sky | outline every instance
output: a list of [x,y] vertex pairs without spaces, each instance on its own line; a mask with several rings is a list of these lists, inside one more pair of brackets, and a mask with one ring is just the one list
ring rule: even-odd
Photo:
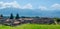
[[[15,14],[18,13],[21,15],[36,16],[57,16],[58,17],[59,16],[60,18],[60,0],[0,0],[0,14],[9,15],[11,13]],[[14,11],[13,9],[14,7]],[[8,9],[5,9],[6,8]],[[9,10],[9,8],[10,8],[10,9]],[[17,9],[16,10],[16,8],[17,8]]]
[[60,7],[60,0],[0,0],[0,9],[1,9],[9,7],[13,7],[23,9],[36,9],[47,10],[51,10],[58,9],[59,11]]

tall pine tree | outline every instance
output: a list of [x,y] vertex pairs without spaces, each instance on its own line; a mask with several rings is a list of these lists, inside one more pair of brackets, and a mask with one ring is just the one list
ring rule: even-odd
[[15,19],[19,19],[20,18],[18,13],[17,12],[16,17]]
[[10,19],[13,19],[14,17],[12,13],[11,12]]
[[3,14],[1,14],[0,17],[3,17]]

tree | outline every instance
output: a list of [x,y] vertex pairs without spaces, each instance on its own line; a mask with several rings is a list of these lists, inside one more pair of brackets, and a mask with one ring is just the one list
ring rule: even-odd
[[20,18],[18,12],[16,15],[16,19],[19,19]]
[[60,18],[55,17],[54,20],[55,24],[59,24],[58,23],[60,20]]
[[12,13],[11,12],[10,19],[13,19],[14,17]]
[[21,16],[21,18],[27,18],[25,16]]
[[41,18],[38,16],[34,17],[37,18]]
[[1,17],[3,17],[2,13],[0,16]]

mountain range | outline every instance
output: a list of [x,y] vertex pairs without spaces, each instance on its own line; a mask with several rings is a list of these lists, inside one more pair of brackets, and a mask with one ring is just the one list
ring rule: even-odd
[[12,8],[3,8],[5,9],[0,9],[0,14],[6,15],[9,16],[12,12],[14,16],[15,15],[18,13],[20,16],[34,16],[47,17],[60,17],[60,10],[48,10],[50,11],[45,10],[35,9],[24,9]]

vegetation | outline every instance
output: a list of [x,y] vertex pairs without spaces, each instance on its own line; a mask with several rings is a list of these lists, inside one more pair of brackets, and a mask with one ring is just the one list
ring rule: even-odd
[[[54,25],[53,24],[48,25],[48,24],[43,24],[43,25],[42,24],[21,24],[17,26],[7,26],[7,25],[2,25],[0,24],[0,29],[60,29],[60,25],[58,25],[59,22],[60,22],[60,18],[54,18],[55,24]],[[14,19],[14,17],[13,14],[11,12],[10,19]],[[19,17],[19,14],[16,14],[16,16],[15,19],[19,19],[20,17]],[[21,18],[30,18],[30,17],[21,16]],[[41,18],[37,16],[36,17],[32,17],[32,18]],[[3,17],[2,13],[0,17]],[[55,24],[57,24],[55,25]]]
[[3,17],[3,14],[1,14],[0,17]]
[[18,13],[17,15],[16,13],[16,19],[19,19],[20,18]]
[[8,26],[0,25],[0,29],[60,29],[60,25],[46,25],[34,24],[21,24],[23,25],[15,26],[14,27]]
[[55,24],[59,24],[60,20],[60,18],[56,18],[58,17],[54,18]]
[[12,13],[11,12],[10,19],[13,19],[14,17]]

